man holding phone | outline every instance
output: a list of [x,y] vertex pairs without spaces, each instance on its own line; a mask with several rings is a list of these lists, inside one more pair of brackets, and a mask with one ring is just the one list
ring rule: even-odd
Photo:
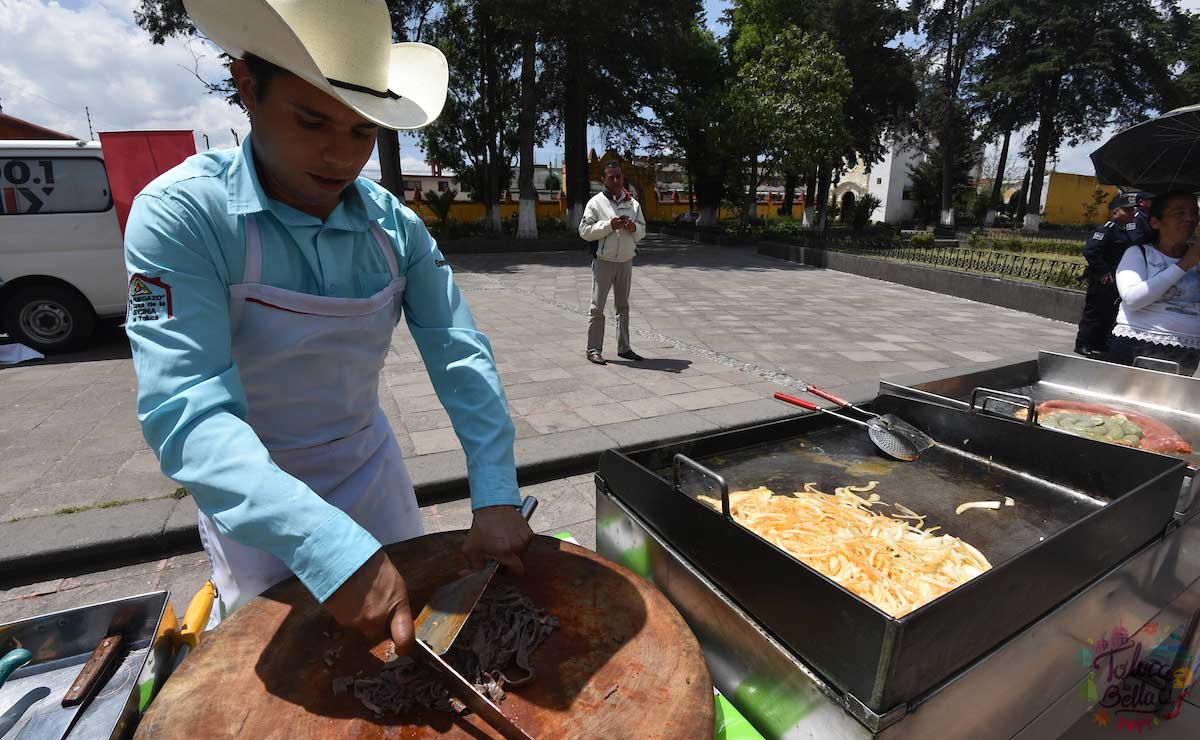
[[640,205],[624,187],[623,172],[619,163],[613,160],[605,164],[603,171],[604,189],[589,200],[579,226],[580,236],[591,243],[593,285],[588,326],[587,360],[599,365],[607,364],[602,355],[605,326],[604,311],[609,291],[613,291],[618,327],[618,356],[636,362],[644,359],[631,349],[629,333],[629,298],[633,262],[637,244],[646,234],[646,224]]

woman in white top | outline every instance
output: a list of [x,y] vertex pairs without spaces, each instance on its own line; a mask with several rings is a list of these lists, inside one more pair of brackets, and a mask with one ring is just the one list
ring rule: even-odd
[[1200,244],[1189,244],[1200,221],[1200,211],[1193,193],[1173,192],[1155,199],[1149,213],[1151,226],[1157,231],[1154,243],[1133,246],[1126,251],[1117,269],[1116,282],[1121,301],[1107,360],[1129,365],[1139,356],[1173,361],[1179,364],[1181,373],[1192,375],[1200,362],[1200,270],[1195,269],[1200,262]]

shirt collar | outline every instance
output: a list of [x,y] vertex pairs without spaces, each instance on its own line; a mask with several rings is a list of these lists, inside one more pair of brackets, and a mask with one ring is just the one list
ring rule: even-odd
[[627,189],[623,189],[619,196],[615,196],[605,187],[603,190],[609,200],[615,203],[620,203],[631,197]]
[[229,215],[244,215],[268,210],[268,199],[259,182],[254,163],[251,145],[252,134],[246,136],[234,157],[226,176],[227,198],[227,207]]
[[[320,220],[268,197],[262,187],[254,163],[251,134],[247,136],[234,156],[227,174],[227,207],[229,215],[242,215],[270,211],[283,222],[289,225],[321,225]],[[371,222],[384,218],[387,212],[387,193],[377,193],[360,176],[350,188],[346,188],[338,205],[325,221],[325,226],[352,231],[367,231]]]

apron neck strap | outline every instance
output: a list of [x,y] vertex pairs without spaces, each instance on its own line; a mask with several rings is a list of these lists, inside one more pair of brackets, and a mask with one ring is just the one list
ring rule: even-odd
[[399,270],[395,251],[389,238],[386,233],[378,223],[373,221],[370,227],[373,236],[389,267],[393,279],[397,278],[399,274]]
[[261,282],[262,266],[261,238],[256,218],[254,214],[248,214],[245,223],[245,262],[242,283],[256,284]]
[[[260,231],[254,214],[248,214],[246,218],[245,229],[246,242],[245,247],[245,262],[242,282],[252,284],[261,283],[262,267],[262,256]],[[389,268],[393,279],[399,276],[399,270],[396,255],[389,238],[386,233],[377,222],[372,222],[370,229],[371,233]]]

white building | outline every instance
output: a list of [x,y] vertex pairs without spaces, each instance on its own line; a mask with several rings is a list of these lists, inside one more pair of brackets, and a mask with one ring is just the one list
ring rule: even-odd
[[915,206],[910,197],[912,181],[908,171],[922,160],[923,154],[913,146],[900,142],[893,142],[887,151],[882,162],[867,166],[861,163],[843,176],[833,190],[833,199],[843,208],[869,193],[879,199],[882,204],[872,213],[871,220],[896,225],[913,218]]

